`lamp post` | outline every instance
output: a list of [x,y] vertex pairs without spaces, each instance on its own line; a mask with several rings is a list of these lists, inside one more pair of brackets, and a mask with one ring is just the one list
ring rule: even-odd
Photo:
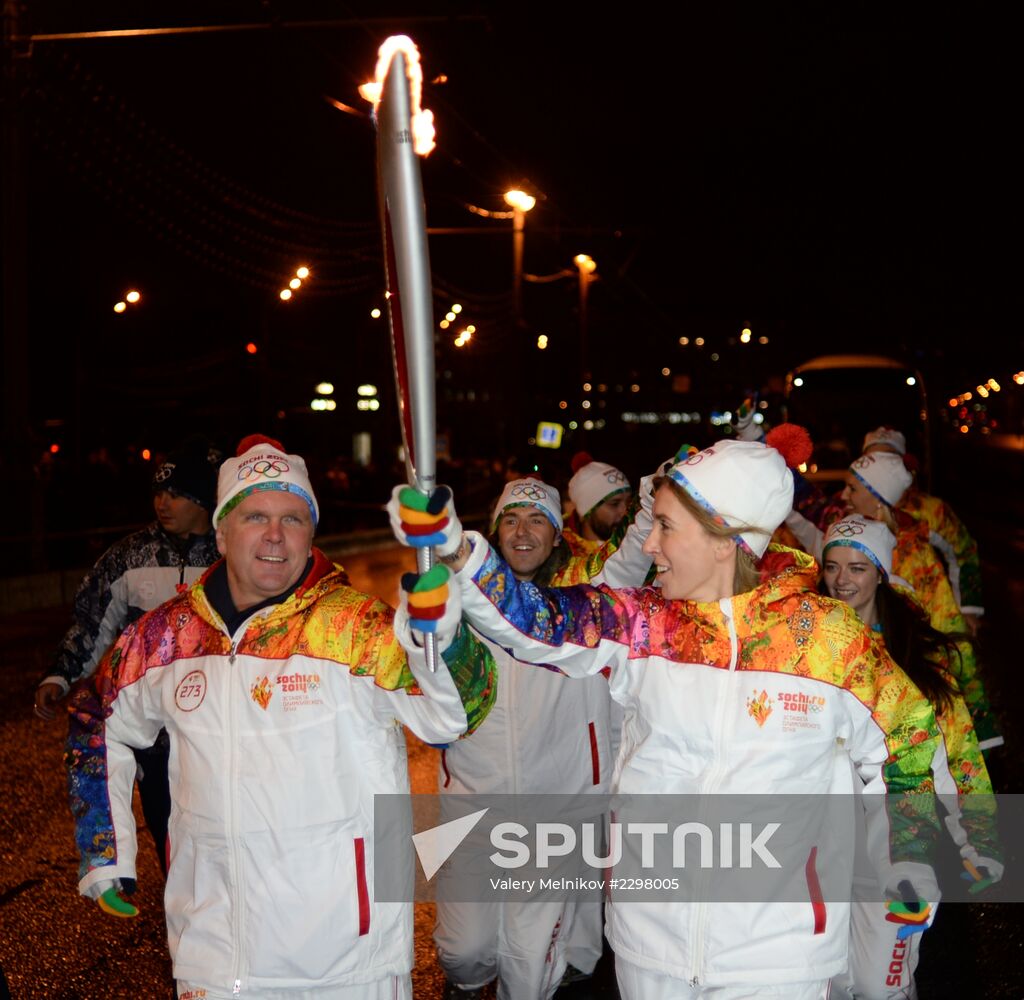
[[536,205],[536,199],[522,190],[514,189],[504,193],[504,201],[513,209],[513,300],[516,319],[519,324],[523,324],[522,303],[522,282],[525,215]]
[[588,373],[587,342],[587,305],[589,285],[597,266],[595,261],[589,255],[579,254],[574,257],[574,262],[578,270],[579,288],[579,321],[582,375],[586,377]]

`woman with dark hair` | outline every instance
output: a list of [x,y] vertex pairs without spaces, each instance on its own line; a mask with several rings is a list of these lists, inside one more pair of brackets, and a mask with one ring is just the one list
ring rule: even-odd
[[[846,474],[846,485],[841,495],[850,512],[886,526],[895,538],[891,560],[895,572],[913,588],[916,600],[926,612],[933,628],[957,641],[959,648],[958,685],[971,714],[981,748],[985,752],[1002,745],[1004,741],[988,700],[971,643],[959,640],[969,634],[944,567],[931,544],[929,526],[898,507],[912,480],[899,455],[888,452],[872,452],[861,456],[851,464]],[[808,552],[820,560],[825,537],[823,530],[794,510],[785,522]]]
[[[520,579],[478,534],[447,538],[444,547],[463,595],[467,620],[522,660],[555,668],[570,677],[583,678],[608,668],[611,695],[624,709],[622,742],[612,779],[612,791],[635,803],[631,796],[700,796],[710,806],[736,796],[799,794],[820,805],[862,784],[871,795],[927,789],[939,739],[931,707],[849,608],[816,592],[817,566],[805,553],[774,551],[769,573],[760,574],[771,534],[792,507],[793,479],[787,464],[799,464],[806,432],[780,426],[763,443],[724,441],[673,465],[654,493],[653,526],[643,548],[656,565],[656,586],[627,589],[586,586],[546,589]],[[691,898],[641,899],[611,881],[606,925],[623,997],[647,1000],[757,997],[815,1000],[826,997],[830,980],[847,966],[849,896],[821,895],[817,846],[799,854],[798,896],[772,892],[760,901],[712,901],[706,892]],[[930,919],[926,900],[936,898],[924,845],[934,824],[924,818],[910,830],[881,809],[872,812],[872,833],[887,850],[878,883],[908,901],[891,905],[893,917],[923,930]],[[802,835],[806,817],[793,812],[793,827]]]
[[[963,637],[945,634],[934,629],[906,582],[893,574],[894,536],[885,524],[852,513],[831,525],[824,541],[821,592],[848,603],[933,705],[945,747],[934,767],[936,787],[948,812],[947,826],[959,849],[966,870],[979,889],[1001,877],[1004,866],[998,860],[991,784],[969,713],[957,686]],[[886,909],[872,898],[873,873],[862,855],[855,873],[848,972],[832,981],[841,997],[897,999],[916,997],[913,976],[919,957],[919,936],[900,939],[895,925],[886,921]],[[977,795],[975,808],[961,811],[961,795]]]

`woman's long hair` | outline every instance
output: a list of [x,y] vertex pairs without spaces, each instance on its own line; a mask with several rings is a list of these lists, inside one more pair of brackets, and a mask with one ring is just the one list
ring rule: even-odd
[[889,585],[887,581],[882,581],[876,593],[876,610],[887,650],[937,710],[951,707],[953,696],[959,693],[959,687],[950,678],[960,679],[962,656],[958,644],[971,641],[967,635],[945,634],[932,627],[925,610]]

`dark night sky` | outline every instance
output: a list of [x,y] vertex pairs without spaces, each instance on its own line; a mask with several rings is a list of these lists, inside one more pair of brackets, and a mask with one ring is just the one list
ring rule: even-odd
[[[1008,307],[1013,122],[1007,26],[974,17],[881,13],[857,20],[848,9],[780,8],[726,17],[680,13],[634,20],[573,7],[571,16],[501,4],[501,11],[459,7],[460,19],[407,22],[423,51],[427,77],[448,76],[424,97],[438,118],[439,148],[423,166],[431,225],[506,227],[476,219],[465,203],[500,209],[500,191],[520,181],[542,196],[527,225],[526,271],[562,270],[581,249],[597,258],[601,279],[590,298],[592,361],[597,377],[644,379],[664,365],[689,372],[726,398],[818,353],[885,349],[933,372],[938,391],[1021,367],[1021,340]],[[304,3],[33,3],[29,5],[34,32],[352,17],[352,26],[151,39],[37,43],[32,56],[30,227],[31,332],[37,374],[66,358],[55,394],[33,382],[33,416],[70,419],[84,396],[96,435],[123,424],[125,405],[156,435],[186,407],[194,420],[223,421],[226,399],[238,424],[270,412],[252,402],[255,385],[285,411],[309,401],[309,385],[325,376],[343,385],[389,378],[385,330],[366,316],[382,289],[375,212],[372,127],[330,106],[325,96],[362,108],[355,86],[370,76],[378,42],[399,26],[357,21],[381,6]],[[443,344],[440,362],[455,383],[483,387],[511,375],[557,397],[579,369],[573,281],[525,287],[527,320],[554,341],[541,366],[530,335],[515,332],[510,321],[510,239],[506,236],[431,238],[438,303],[458,294],[481,327],[472,359]],[[314,266],[315,279],[302,301],[281,306],[275,288],[302,257]],[[682,334],[701,335],[728,352],[729,376],[681,351]],[[727,343],[745,323],[771,336],[771,347],[741,356]],[[145,310],[115,318],[109,307],[133,283],[146,291]],[[249,338],[268,348],[253,362],[241,349]]]

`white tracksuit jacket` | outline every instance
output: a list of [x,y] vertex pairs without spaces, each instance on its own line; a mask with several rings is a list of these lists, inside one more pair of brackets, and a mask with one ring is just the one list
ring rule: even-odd
[[[457,577],[463,592],[464,614],[477,629],[525,660],[555,665],[572,677],[586,676],[607,663],[611,666],[611,694],[625,709],[622,743],[612,780],[613,791],[626,794],[852,793],[851,758],[869,794],[930,787],[929,769],[939,738],[931,707],[885,653],[872,645],[868,632],[848,606],[816,594],[816,566],[806,555],[785,549],[769,555],[779,563],[765,582],[750,592],[709,604],[665,600],[656,589],[616,590],[583,586],[544,590],[519,582],[482,538],[475,536],[472,556]],[[618,957],[650,971],[706,986],[825,980],[845,968],[850,904],[817,899],[808,875],[808,897],[802,901],[751,903],[616,902],[614,891],[608,907],[607,935]],[[909,876],[924,898],[934,899],[936,891],[923,843],[937,835],[937,824],[929,822],[923,838],[889,828],[883,814],[876,838],[893,859],[883,885]],[[818,706],[813,718],[789,707],[804,699]]]
[[[402,722],[430,742],[455,740],[494,687],[483,651],[464,631],[445,655],[452,669],[428,673],[421,657],[407,657],[392,632],[392,609],[345,586],[341,571],[315,550],[315,564],[300,589],[283,603],[256,612],[231,636],[204,596],[203,580],[130,627],[103,660],[94,682],[73,700],[67,759],[84,893],[94,881],[135,876],[136,837],[130,801],[135,764],[130,748],[149,746],[163,725],[170,735],[170,864],[165,895],[169,943],[175,977],[244,996],[266,990],[363,983],[409,973],[413,961],[411,904],[374,902],[374,795],[409,792]],[[454,647],[473,648],[476,695],[461,699],[458,667],[450,658]]]

